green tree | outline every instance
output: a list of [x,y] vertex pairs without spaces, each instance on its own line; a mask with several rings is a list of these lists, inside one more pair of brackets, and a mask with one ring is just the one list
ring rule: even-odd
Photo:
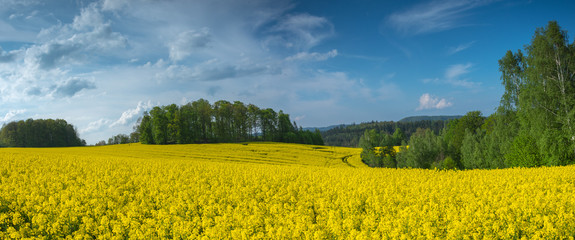
[[484,117],[482,117],[482,113],[479,111],[473,111],[468,113],[459,119],[454,120],[449,123],[447,129],[444,134],[444,139],[447,144],[447,155],[451,156],[458,164],[459,166],[461,161],[461,150],[466,133],[468,131],[474,132],[483,125],[484,121]]
[[209,142],[212,135],[212,108],[208,100],[202,99],[198,100],[193,102],[192,105],[195,113],[197,113],[197,119],[195,122],[198,124],[202,142]]
[[258,134],[258,133],[261,129],[260,114],[261,110],[256,105],[250,104],[247,107],[247,116],[248,128],[249,136],[250,140],[255,140]]
[[220,142],[230,142],[233,138],[232,134],[233,132],[233,123],[232,125],[233,117],[233,112],[232,105],[229,101],[221,100],[214,103],[213,109],[214,121],[214,132],[216,139]]
[[264,141],[272,141],[276,140],[277,132],[277,114],[273,109],[269,108],[266,109],[262,110],[261,109],[259,119],[260,117],[261,129],[262,137]]
[[179,107],[175,104],[171,104],[166,106],[162,107],[164,111],[167,123],[166,130],[167,131],[166,136],[166,143],[171,144],[178,143],[182,143],[181,140],[182,131],[181,130],[181,116]]
[[82,146],[86,144],[85,141],[79,138],[76,128],[62,119],[35,119],[37,120],[29,119],[25,121],[10,122],[10,123],[4,125],[0,131],[0,141],[2,145],[16,147],[57,147],[78,146]]
[[535,140],[531,136],[523,134],[521,134],[514,139],[513,143],[509,152],[505,155],[505,159],[507,166],[512,167],[534,167],[542,165],[541,161],[541,157],[537,148]]
[[199,129],[200,129],[199,125],[197,121],[197,113],[190,102],[180,107],[180,131],[178,143],[184,143],[188,144],[191,143],[198,142],[200,137],[198,133]]
[[249,136],[248,132],[249,130],[248,111],[248,107],[243,103],[239,101],[234,101],[232,108],[232,112],[233,124],[232,129],[234,130],[233,135],[233,140],[237,142],[248,140]]
[[575,153],[575,145],[572,139],[575,134],[574,118],[575,114],[575,70],[574,60],[575,56],[575,49],[573,44],[569,44],[566,32],[560,28],[557,22],[551,20],[546,28],[537,29],[530,45],[526,47],[527,54],[525,72],[525,86],[520,90],[518,114],[521,122],[521,127],[532,139],[536,139],[537,146],[545,164],[550,165],[560,165],[573,162],[573,157]]
[[397,163],[398,167],[425,168],[431,168],[434,162],[440,162],[444,160],[444,150],[442,147],[442,139],[436,135],[429,129],[418,129],[415,134],[412,135],[409,142],[409,148],[399,153],[398,155]]
[[[494,129],[495,136],[500,137],[499,141],[515,142],[514,140],[520,131],[523,139],[517,140],[522,143],[526,143],[526,139],[533,139],[543,165],[562,165],[574,162],[575,150],[575,122],[575,75],[575,46],[568,42],[567,33],[561,29],[556,21],[552,21],[544,28],[537,28],[530,44],[525,47],[525,55],[520,50],[515,53],[508,51],[499,62],[502,82],[505,88],[498,114],[502,118],[497,120],[506,123],[512,123],[511,127]],[[503,150],[498,155],[513,155],[518,153],[519,146],[514,146],[515,153]],[[495,152],[488,149],[488,153]]]
[[292,123],[288,114],[282,113],[284,112],[280,110],[277,116],[278,116],[278,141],[284,141],[288,140],[286,138],[290,133],[295,134],[296,130],[292,124]]
[[483,142],[485,134],[480,128],[475,132],[467,130],[462,146],[461,150],[462,156],[462,164],[465,169],[481,169],[490,167],[489,163],[485,156],[486,152],[485,147],[487,146]]
[[393,146],[398,146],[402,145],[403,142],[406,141],[406,137],[404,133],[401,129],[402,128],[396,127],[395,131],[393,134]]
[[159,144],[166,144],[168,139],[167,137],[168,133],[168,118],[167,120],[165,109],[157,106],[150,111],[150,114],[152,122],[152,134],[154,141],[154,143]]
[[[277,141],[320,145],[324,144],[321,133],[317,130],[315,132],[298,130],[295,121],[292,125],[289,115],[280,110],[278,114],[271,108],[262,110],[253,104],[247,105],[237,100],[233,104],[224,100],[218,101],[211,106],[207,100],[201,99],[179,107],[174,104],[163,106],[156,106],[149,113],[145,112],[135,128],[133,134],[141,142],[145,144],[165,144],[203,142],[238,142],[250,140]],[[109,140],[111,144],[118,142],[114,136]]]
[[324,143],[321,133],[319,129],[315,129],[314,133],[313,134],[313,143],[311,144],[316,145],[324,145]]
[[152,123],[151,116],[147,113],[149,112],[144,112],[144,116],[142,118],[138,128],[140,133],[140,142],[144,144],[155,144],[154,140],[152,127]]

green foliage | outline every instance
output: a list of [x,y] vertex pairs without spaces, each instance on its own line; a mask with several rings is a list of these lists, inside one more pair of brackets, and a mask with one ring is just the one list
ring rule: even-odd
[[449,148],[450,154],[458,162],[461,158],[461,150],[465,136],[467,131],[471,131],[473,132],[484,124],[484,119],[485,119],[480,111],[473,111],[466,114],[466,115],[459,119],[449,122],[447,130],[445,134],[445,140],[447,143]]
[[[135,130],[133,138],[144,144],[172,144],[220,142],[267,141],[272,141],[323,145],[323,140],[319,131],[312,132],[308,130],[297,129],[296,125],[292,123],[288,115],[281,111],[277,113],[271,108],[261,109],[254,105],[246,105],[238,100],[233,103],[224,100],[218,101],[212,105],[207,100],[201,99],[182,106],[178,106],[174,104],[154,107],[149,113],[145,113]],[[114,143],[124,142],[123,136],[119,135],[112,138],[109,142]]]
[[[575,63],[575,46],[569,43],[567,34],[559,26],[557,22],[551,20],[546,27],[537,29],[530,44],[525,47],[525,56],[520,52],[513,54],[508,52],[500,62],[500,66],[505,92],[502,98],[502,107],[509,111],[517,112],[518,132],[522,133],[519,139],[513,142],[513,150],[506,154],[506,160],[512,159],[511,164],[525,166],[550,165],[562,165],[572,163],[575,156],[575,141],[572,140],[575,135],[575,117],[574,113],[575,105]],[[521,153],[527,156],[517,156]],[[524,161],[535,161],[530,163]]]
[[445,170],[453,170],[457,169],[457,163],[449,156],[448,156],[442,160],[438,161],[432,163],[431,167],[432,169]]
[[108,145],[119,144],[123,144],[132,143],[132,142],[129,135],[123,134],[119,134],[115,136],[112,136],[114,137],[108,139]]
[[407,142],[413,133],[419,128],[430,128],[435,134],[439,134],[446,125],[448,121],[440,120],[420,120],[422,121],[408,122],[392,122],[394,121],[379,122],[375,121],[358,124],[346,125],[339,126],[326,131],[322,132],[322,136],[326,144],[332,146],[359,147],[359,140],[366,130],[374,129],[378,132],[383,132],[389,134],[395,134],[398,128],[402,136],[400,141],[394,145],[401,145],[403,141]]
[[442,162],[442,169],[456,169],[457,167],[457,163],[451,157],[447,156]]
[[386,155],[382,158],[381,167],[390,168],[395,168],[397,166],[396,159],[395,155]]
[[[496,112],[484,121],[478,130],[475,121],[469,121],[468,127],[463,127],[456,123],[449,125],[447,137],[451,147],[456,151],[460,149],[463,167],[470,169],[479,168],[528,167],[562,165],[575,163],[575,87],[575,46],[569,42],[566,32],[561,29],[556,21],[550,21],[546,27],[537,29],[530,44],[525,47],[524,52],[520,50],[516,52],[508,51],[499,62],[502,84],[506,89],[502,96],[500,106]],[[465,129],[465,135],[459,146],[462,130]]]
[[482,143],[483,139],[485,135],[482,130],[479,129],[477,132],[467,131],[463,142],[461,150],[462,156],[462,164],[465,169],[477,169],[490,168],[490,165],[485,157],[486,149],[485,150],[486,145]]
[[0,145],[10,147],[57,147],[78,146],[82,146],[86,145],[85,141],[79,138],[78,134],[74,126],[61,119],[52,120],[54,119],[29,119],[25,121],[11,122],[4,125],[0,131]]
[[[470,112],[461,118],[449,121],[446,128],[436,131],[419,129],[412,135],[408,133],[409,142],[407,147],[396,156],[396,167],[403,167],[449,169],[454,168],[476,169],[491,168],[553,166],[571,164],[575,163],[575,44],[569,43],[567,33],[559,27],[557,22],[551,20],[546,27],[537,29],[530,44],[525,47],[524,52],[520,50],[516,52],[508,51],[499,62],[502,84],[505,88],[498,111],[485,119],[479,111]],[[366,131],[360,141],[360,145],[364,150],[364,161],[370,165],[379,164],[383,165],[383,157],[369,153],[379,140],[383,146],[393,142],[389,136]]]
[[461,118],[463,116],[457,115],[453,116],[417,116],[407,117],[400,120],[398,121],[401,122],[411,122],[430,121],[445,121],[457,119]]
[[359,144],[362,149],[361,157],[363,162],[372,167],[381,167],[394,168],[397,166],[396,155],[396,151],[394,150],[394,146],[398,146],[402,141],[403,135],[401,130],[396,130],[393,136],[383,132],[380,133],[373,129],[369,130],[366,130],[359,140]]
[[394,133],[392,137],[392,143],[389,144],[392,146],[397,146],[401,145],[404,140],[405,142],[407,138],[406,137],[402,129],[400,128],[396,128]]
[[411,136],[408,150],[397,154],[402,156],[398,158],[397,163],[398,167],[421,168],[432,168],[434,162],[439,162],[443,160],[445,152],[443,146],[441,137],[436,135],[429,129],[418,129],[415,134]]
[[143,118],[142,118],[138,128],[137,129],[140,133],[140,142],[144,144],[154,144],[152,124],[151,121],[151,116],[146,112],[145,111]]
[[528,135],[521,134],[517,137],[514,140],[510,150],[505,156],[505,160],[508,167],[534,167],[542,165],[541,158],[534,139]]

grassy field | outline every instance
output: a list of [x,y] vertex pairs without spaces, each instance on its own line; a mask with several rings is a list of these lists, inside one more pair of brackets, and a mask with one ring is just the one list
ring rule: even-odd
[[440,171],[413,169],[369,169],[358,159],[361,149],[272,143],[247,143],[243,144],[214,144],[161,146],[136,144],[94,147],[30,149],[9,148],[0,150],[0,239],[275,239],[537,239],[572,239],[575,235],[575,166],[523,169],[457,171]]

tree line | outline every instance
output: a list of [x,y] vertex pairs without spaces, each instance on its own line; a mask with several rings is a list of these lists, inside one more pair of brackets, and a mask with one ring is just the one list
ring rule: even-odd
[[28,119],[26,120],[14,121],[4,125],[0,131],[0,146],[11,147],[57,147],[80,146],[85,146],[86,142],[79,138],[76,128],[62,119]]
[[381,122],[377,121],[367,122],[359,124],[345,125],[336,127],[327,131],[321,132],[326,145],[332,146],[355,147],[360,147],[359,139],[364,134],[366,130],[374,130],[379,133],[384,133],[389,135],[394,134],[397,129],[400,129],[404,137],[399,142],[401,145],[401,141],[406,141],[415,133],[418,128],[426,128],[431,129],[434,133],[439,134],[441,130],[445,127],[448,121],[446,120],[418,120],[414,121],[401,121],[397,122],[391,121],[385,121]]
[[211,104],[206,99],[201,99],[179,106],[175,104],[163,106],[157,106],[144,114],[130,137],[126,135],[119,135],[110,139],[108,143],[122,143],[122,141],[138,141],[144,144],[177,144],[200,143],[222,143],[252,141],[266,141],[323,145],[323,140],[319,131],[312,132],[298,127],[296,123],[291,121],[289,115],[281,111],[277,112],[270,108],[262,109],[252,104],[247,105],[239,101],[232,102],[221,100]]
[[556,21],[550,21],[546,27],[537,29],[530,44],[525,47],[525,54],[520,49],[516,52],[508,51],[499,62],[502,84],[506,88],[497,111],[488,117],[483,117],[480,111],[470,112],[460,119],[450,121],[445,129],[438,134],[428,129],[418,129],[398,153],[392,156],[384,154],[367,154],[380,149],[371,146],[388,147],[390,143],[373,140],[373,132],[365,132],[360,141],[366,156],[363,161],[379,167],[392,167],[480,169],[488,169],[514,167],[558,166],[575,163],[575,43],[569,43],[566,31],[562,30]]

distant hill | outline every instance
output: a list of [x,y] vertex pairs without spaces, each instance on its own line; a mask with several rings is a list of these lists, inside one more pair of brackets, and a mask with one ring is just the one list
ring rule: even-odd
[[325,132],[332,129],[340,127],[345,127],[349,125],[344,124],[340,124],[338,125],[333,125],[325,127],[309,127],[303,128],[304,131],[308,130],[313,132],[314,131],[317,129],[321,132]]
[[408,122],[427,121],[443,121],[455,119],[458,119],[464,116],[460,115],[454,115],[452,116],[413,116],[404,118],[399,121],[400,122]]
[[[406,138],[403,140],[407,141],[413,133],[415,133],[418,128],[427,128],[432,130],[437,135],[447,124],[447,120],[421,120],[415,121],[404,121],[396,122],[390,121],[380,122],[376,121],[347,125],[340,125],[332,128],[326,131],[320,131],[325,145],[332,146],[357,147],[359,142],[359,138],[364,134],[365,130],[374,129],[380,132],[385,132],[389,134],[393,134],[396,128],[400,128],[404,133]],[[451,119],[455,118],[453,115]]]

